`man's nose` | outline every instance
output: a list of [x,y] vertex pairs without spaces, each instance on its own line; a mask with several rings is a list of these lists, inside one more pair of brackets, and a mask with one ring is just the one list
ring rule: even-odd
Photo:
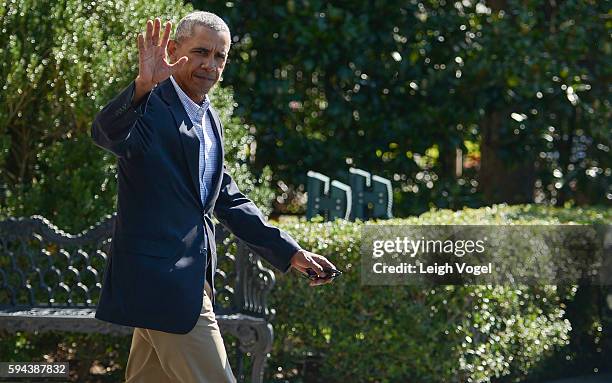
[[216,69],[216,62],[212,56],[211,54],[210,56],[203,59],[201,66],[202,68],[209,71],[212,70]]

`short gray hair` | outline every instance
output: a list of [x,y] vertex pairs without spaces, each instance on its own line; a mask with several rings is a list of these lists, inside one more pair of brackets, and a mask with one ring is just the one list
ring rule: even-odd
[[193,30],[196,25],[207,27],[220,32],[227,32],[231,35],[229,28],[225,22],[220,17],[213,13],[201,11],[196,11],[188,14],[179,21],[175,33],[175,40],[180,41],[193,35]]

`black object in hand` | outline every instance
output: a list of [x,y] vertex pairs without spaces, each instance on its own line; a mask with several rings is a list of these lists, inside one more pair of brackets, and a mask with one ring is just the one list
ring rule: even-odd
[[343,273],[339,270],[328,267],[323,267],[323,270],[326,275],[325,277],[319,277],[317,273],[311,268],[306,269],[306,271],[308,275],[303,275],[307,278],[314,281],[321,280],[333,279],[342,274]]

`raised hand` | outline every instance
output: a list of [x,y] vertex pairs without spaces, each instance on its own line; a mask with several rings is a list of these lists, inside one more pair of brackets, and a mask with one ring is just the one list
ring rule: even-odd
[[188,58],[184,56],[174,63],[170,64],[167,60],[166,50],[168,43],[171,30],[171,22],[166,22],[162,38],[160,39],[161,20],[156,17],[154,21],[148,20],[145,34],[138,34],[139,64],[139,72],[136,81],[136,89],[133,102],[135,104],[158,83],[166,79],[187,62]]

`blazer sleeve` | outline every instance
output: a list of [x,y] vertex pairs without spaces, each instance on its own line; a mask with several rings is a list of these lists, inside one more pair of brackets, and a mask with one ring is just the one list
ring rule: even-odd
[[290,259],[301,247],[289,234],[267,223],[261,212],[253,202],[240,192],[237,186],[224,165],[220,192],[213,211],[219,221],[241,240],[245,242],[251,249],[259,254],[276,268],[284,273],[288,272],[290,268]]
[[135,83],[133,82],[121,92],[102,109],[96,116],[92,125],[91,134],[93,141],[99,146],[107,150],[121,158],[129,158],[135,155],[145,152],[148,148],[152,140],[153,130],[142,121],[142,116],[145,114],[147,105],[151,96],[152,92],[149,92],[138,105],[132,105],[132,101],[135,89]]

